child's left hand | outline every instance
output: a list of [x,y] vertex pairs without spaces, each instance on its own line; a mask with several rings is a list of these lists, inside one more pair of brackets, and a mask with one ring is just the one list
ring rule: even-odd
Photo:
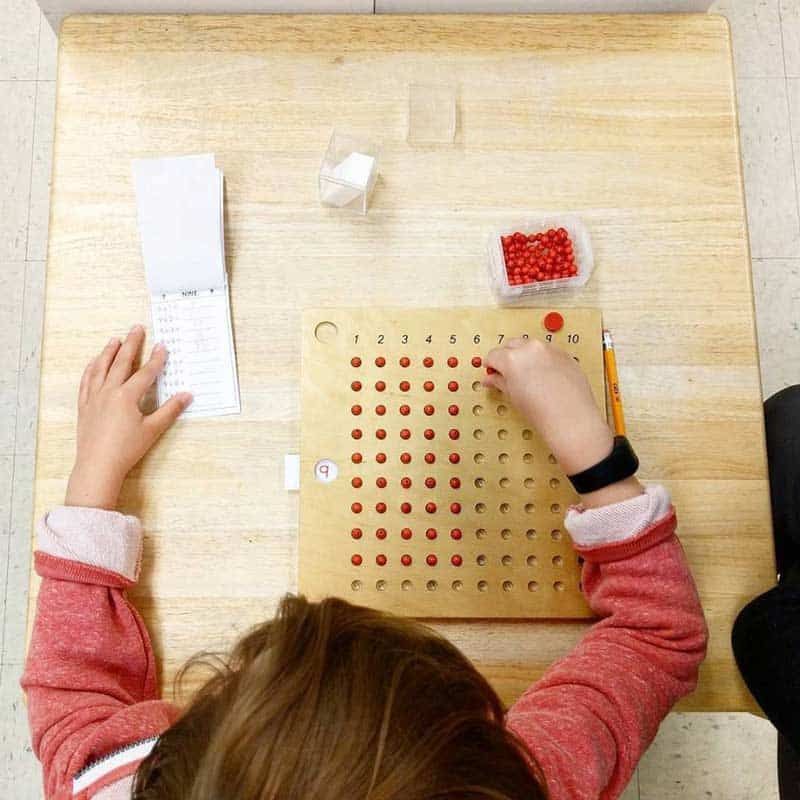
[[134,366],[146,335],[142,326],[136,325],[122,343],[116,338],[111,339],[101,353],[91,361],[84,372],[79,389],[76,461],[68,483],[65,504],[114,510],[125,477],[156,441],[174,422],[191,402],[193,396],[185,392],[177,394],[152,414],[144,415],[139,408],[140,401],[164,368],[168,354],[162,344],[156,345],[148,361],[136,371]]

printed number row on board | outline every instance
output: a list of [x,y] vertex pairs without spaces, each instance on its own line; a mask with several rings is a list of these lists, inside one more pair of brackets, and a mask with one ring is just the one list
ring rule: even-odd
[[[567,342],[571,344],[578,344],[580,341],[580,334],[576,333],[567,333]],[[408,334],[404,333],[400,335],[399,344],[404,345],[409,344],[411,340]],[[384,334],[377,334],[375,341],[377,345],[383,345],[387,343],[386,338]],[[472,343],[476,345],[481,344],[482,338],[480,334],[475,334],[472,338]],[[448,343],[454,345],[458,343],[458,336],[455,334],[450,334]],[[501,333],[497,335],[497,344],[502,344],[506,338],[505,334]],[[429,333],[424,339],[425,344],[433,344],[433,336]],[[354,336],[354,343],[357,344],[361,343],[361,336],[357,332]],[[554,334],[548,333],[543,337],[546,341],[551,342]],[[521,338],[526,339],[530,338],[529,333],[522,333]]]

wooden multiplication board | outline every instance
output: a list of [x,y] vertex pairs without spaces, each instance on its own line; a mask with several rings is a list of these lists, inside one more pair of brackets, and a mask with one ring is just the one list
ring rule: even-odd
[[481,387],[487,351],[512,337],[525,336],[555,342],[576,357],[587,375],[601,409],[605,407],[600,312],[587,309],[560,309],[564,326],[551,334],[543,324],[549,310],[445,309],[418,310],[375,308],[353,310],[325,309],[305,311],[303,319],[299,588],[313,600],[332,595],[377,608],[420,617],[580,618],[591,616],[579,589],[579,565],[563,526],[564,513],[576,496],[544,443],[501,393]]

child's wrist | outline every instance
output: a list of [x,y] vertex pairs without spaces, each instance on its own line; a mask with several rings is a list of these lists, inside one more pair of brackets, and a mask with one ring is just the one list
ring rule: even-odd
[[89,470],[76,463],[70,476],[65,497],[64,504],[68,506],[77,506],[110,510],[116,510],[124,476],[120,478],[111,474],[107,471],[96,469]]
[[634,475],[630,477],[616,482],[596,491],[580,495],[580,503],[586,509],[602,507],[631,499],[644,493],[644,487]]

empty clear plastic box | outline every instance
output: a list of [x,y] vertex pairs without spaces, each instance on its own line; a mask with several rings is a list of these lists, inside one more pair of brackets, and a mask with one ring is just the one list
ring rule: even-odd
[[356,211],[366,215],[369,196],[374,186],[377,176],[379,149],[375,144],[358,137],[338,132],[334,130],[323,159],[319,174],[319,196],[321,204]]

